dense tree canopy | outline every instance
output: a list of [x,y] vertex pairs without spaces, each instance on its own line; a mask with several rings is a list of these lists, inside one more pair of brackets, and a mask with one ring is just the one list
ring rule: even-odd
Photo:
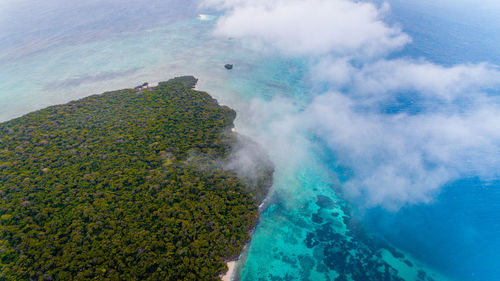
[[126,89],[92,96],[63,105],[53,106],[4,123],[0,124],[0,280],[215,280],[225,269],[225,259],[238,255],[257,219],[259,202],[272,177],[272,168],[267,165],[262,167],[262,178],[250,182],[238,177],[235,172],[221,168],[236,140],[236,135],[230,131],[236,113],[231,109],[220,105],[206,93],[192,90],[197,80],[193,77],[178,77],[147,90]]

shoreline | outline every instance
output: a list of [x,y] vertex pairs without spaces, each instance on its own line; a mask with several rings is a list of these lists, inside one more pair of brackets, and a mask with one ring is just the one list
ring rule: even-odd
[[224,281],[230,281],[232,280],[232,276],[234,272],[236,261],[229,261],[226,263],[228,268],[227,272],[223,275],[220,276],[221,280]]
[[246,262],[249,246],[251,242],[259,221],[260,220],[260,216],[263,211],[267,206],[268,200],[268,194],[258,207],[259,217],[257,223],[254,228],[250,232],[250,238],[245,245],[239,255],[235,260],[227,261],[226,263],[228,268],[227,272],[219,276],[222,281],[235,281],[240,280],[241,276],[240,275],[241,266]]

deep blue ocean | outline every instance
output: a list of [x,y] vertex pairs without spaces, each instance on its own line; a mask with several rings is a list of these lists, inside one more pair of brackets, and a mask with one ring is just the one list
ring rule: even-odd
[[[405,249],[417,257],[438,268],[459,280],[498,280],[500,276],[500,220],[498,216],[500,212],[500,182],[496,180],[485,181],[474,177],[459,180],[447,184],[433,203],[406,207],[396,213],[390,213],[379,210],[372,210],[365,220],[370,228],[380,233],[400,248]],[[498,17],[498,9],[493,9],[491,3],[477,3],[473,1],[461,1],[457,3],[439,3],[439,1],[423,1],[419,2],[394,0],[390,1],[392,9],[392,19],[400,23],[403,28],[414,40],[401,54],[417,58],[424,58],[443,65],[485,62],[500,64],[500,21]]]
[[[111,90],[136,86],[146,81],[156,82],[180,75],[191,74],[199,78],[198,89],[209,92],[223,103],[237,109],[236,130],[255,139],[267,148],[276,168],[275,181],[253,237],[238,263],[240,280],[335,280],[341,271],[354,280],[390,280],[388,276],[398,276],[404,280],[500,280],[500,179],[485,180],[477,177],[469,177],[446,183],[431,202],[403,206],[400,210],[387,210],[381,207],[366,208],[344,198],[340,187],[351,170],[339,164],[335,153],[327,148],[325,141],[307,131],[299,131],[287,125],[311,100],[316,92],[324,90],[325,85],[316,85],[309,75],[308,59],[284,57],[273,53],[261,53],[238,40],[213,36],[215,23],[222,12],[198,8],[197,2],[175,0],[129,1],[107,0],[75,3],[59,0],[39,1],[28,0],[0,2],[0,121],[5,121],[44,107]],[[416,1],[390,0],[391,10],[386,21],[400,26],[412,39],[412,43],[390,56],[423,59],[442,65],[487,62],[500,65],[500,8],[494,3],[478,4],[472,1]],[[226,63],[233,63],[236,67],[230,72],[221,67]]]

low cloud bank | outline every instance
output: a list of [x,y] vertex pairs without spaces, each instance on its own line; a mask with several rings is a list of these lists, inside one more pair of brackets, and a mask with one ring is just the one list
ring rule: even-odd
[[500,158],[499,154],[500,128],[500,111],[498,107],[484,105],[466,112],[460,112],[460,107],[453,112],[433,112],[422,114],[385,114],[356,111],[358,102],[340,93],[329,93],[316,98],[307,109],[303,119],[308,127],[327,142],[330,149],[334,151],[338,161],[353,170],[355,176],[345,184],[344,189],[347,195],[363,200],[368,206],[382,205],[392,210],[408,203],[430,202],[444,184],[464,176],[499,177],[497,168]]
[[305,132],[321,138],[335,154],[337,163],[353,170],[353,175],[343,186],[345,194],[369,207],[380,206],[390,209],[397,209],[404,205],[431,201],[443,185],[461,177],[478,176],[484,179],[498,178],[500,175],[496,168],[500,160],[500,101],[498,94],[500,87],[500,70],[489,63],[443,66],[421,59],[400,58],[390,59],[386,56],[412,42],[400,28],[384,22],[384,15],[390,12],[388,5],[377,6],[371,3],[346,0],[235,1],[223,0],[205,0],[204,5],[226,11],[218,21],[215,34],[248,40],[267,49],[272,48],[287,56],[308,58],[311,62],[310,79],[329,85],[328,90],[311,94],[311,102],[298,111],[286,106],[294,102],[277,99],[267,103],[266,108],[282,112],[268,126],[275,126],[272,138],[268,138],[270,150],[281,147],[297,147],[297,140],[304,144]]
[[340,55],[370,57],[385,53],[404,46],[410,38],[397,27],[386,25],[383,21],[383,15],[388,9],[387,5],[380,8],[368,3],[339,0],[332,1],[322,0],[252,1],[228,1],[208,0],[205,4],[218,8],[227,9],[227,15],[220,18],[216,28],[216,34],[238,38],[250,38],[264,46],[273,46],[286,54],[295,55],[315,56],[333,53]]

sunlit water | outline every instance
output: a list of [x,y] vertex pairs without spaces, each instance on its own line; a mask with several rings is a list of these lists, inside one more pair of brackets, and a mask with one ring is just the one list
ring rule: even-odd
[[[180,75],[191,74],[199,78],[198,89],[204,90],[238,111],[236,130],[252,137],[267,147],[276,167],[275,182],[252,240],[241,259],[239,276],[243,280],[334,280],[341,272],[377,281],[398,276],[406,280],[493,280],[500,275],[500,244],[497,236],[500,232],[498,183],[467,179],[449,184],[432,204],[407,207],[396,213],[378,209],[358,211],[356,204],[345,203],[338,192],[346,171],[337,165],[333,156],[319,140],[305,131],[282,136],[277,135],[277,126],[286,126],[286,118],[303,109],[317,89],[308,78],[308,62],[300,59],[286,59],[273,54],[262,54],[231,38],[217,38],[211,35],[217,14],[210,11],[198,11],[193,3],[186,1],[131,1],[124,5],[121,1],[91,2],[74,6],[54,1],[42,4],[27,0],[24,4],[8,5],[0,13],[0,122],[46,106],[65,102],[105,91],[136,86],[146,81],[156,82]],[[444,64],[489,60],[500,62],[499,40],[481,35],[490,33],[482,24],[472,25],[443,18],[417,5],[410,9],[399,1],[393,1],[392,20],[400,23],[415,42],[397,56],[423,57]],[[286,107],[273,107],[281,97],[286,97]],[[280,147],[280,138],[286,138],[291,147]],[[224,69],[225,62],[236,66],[231,72]]]

